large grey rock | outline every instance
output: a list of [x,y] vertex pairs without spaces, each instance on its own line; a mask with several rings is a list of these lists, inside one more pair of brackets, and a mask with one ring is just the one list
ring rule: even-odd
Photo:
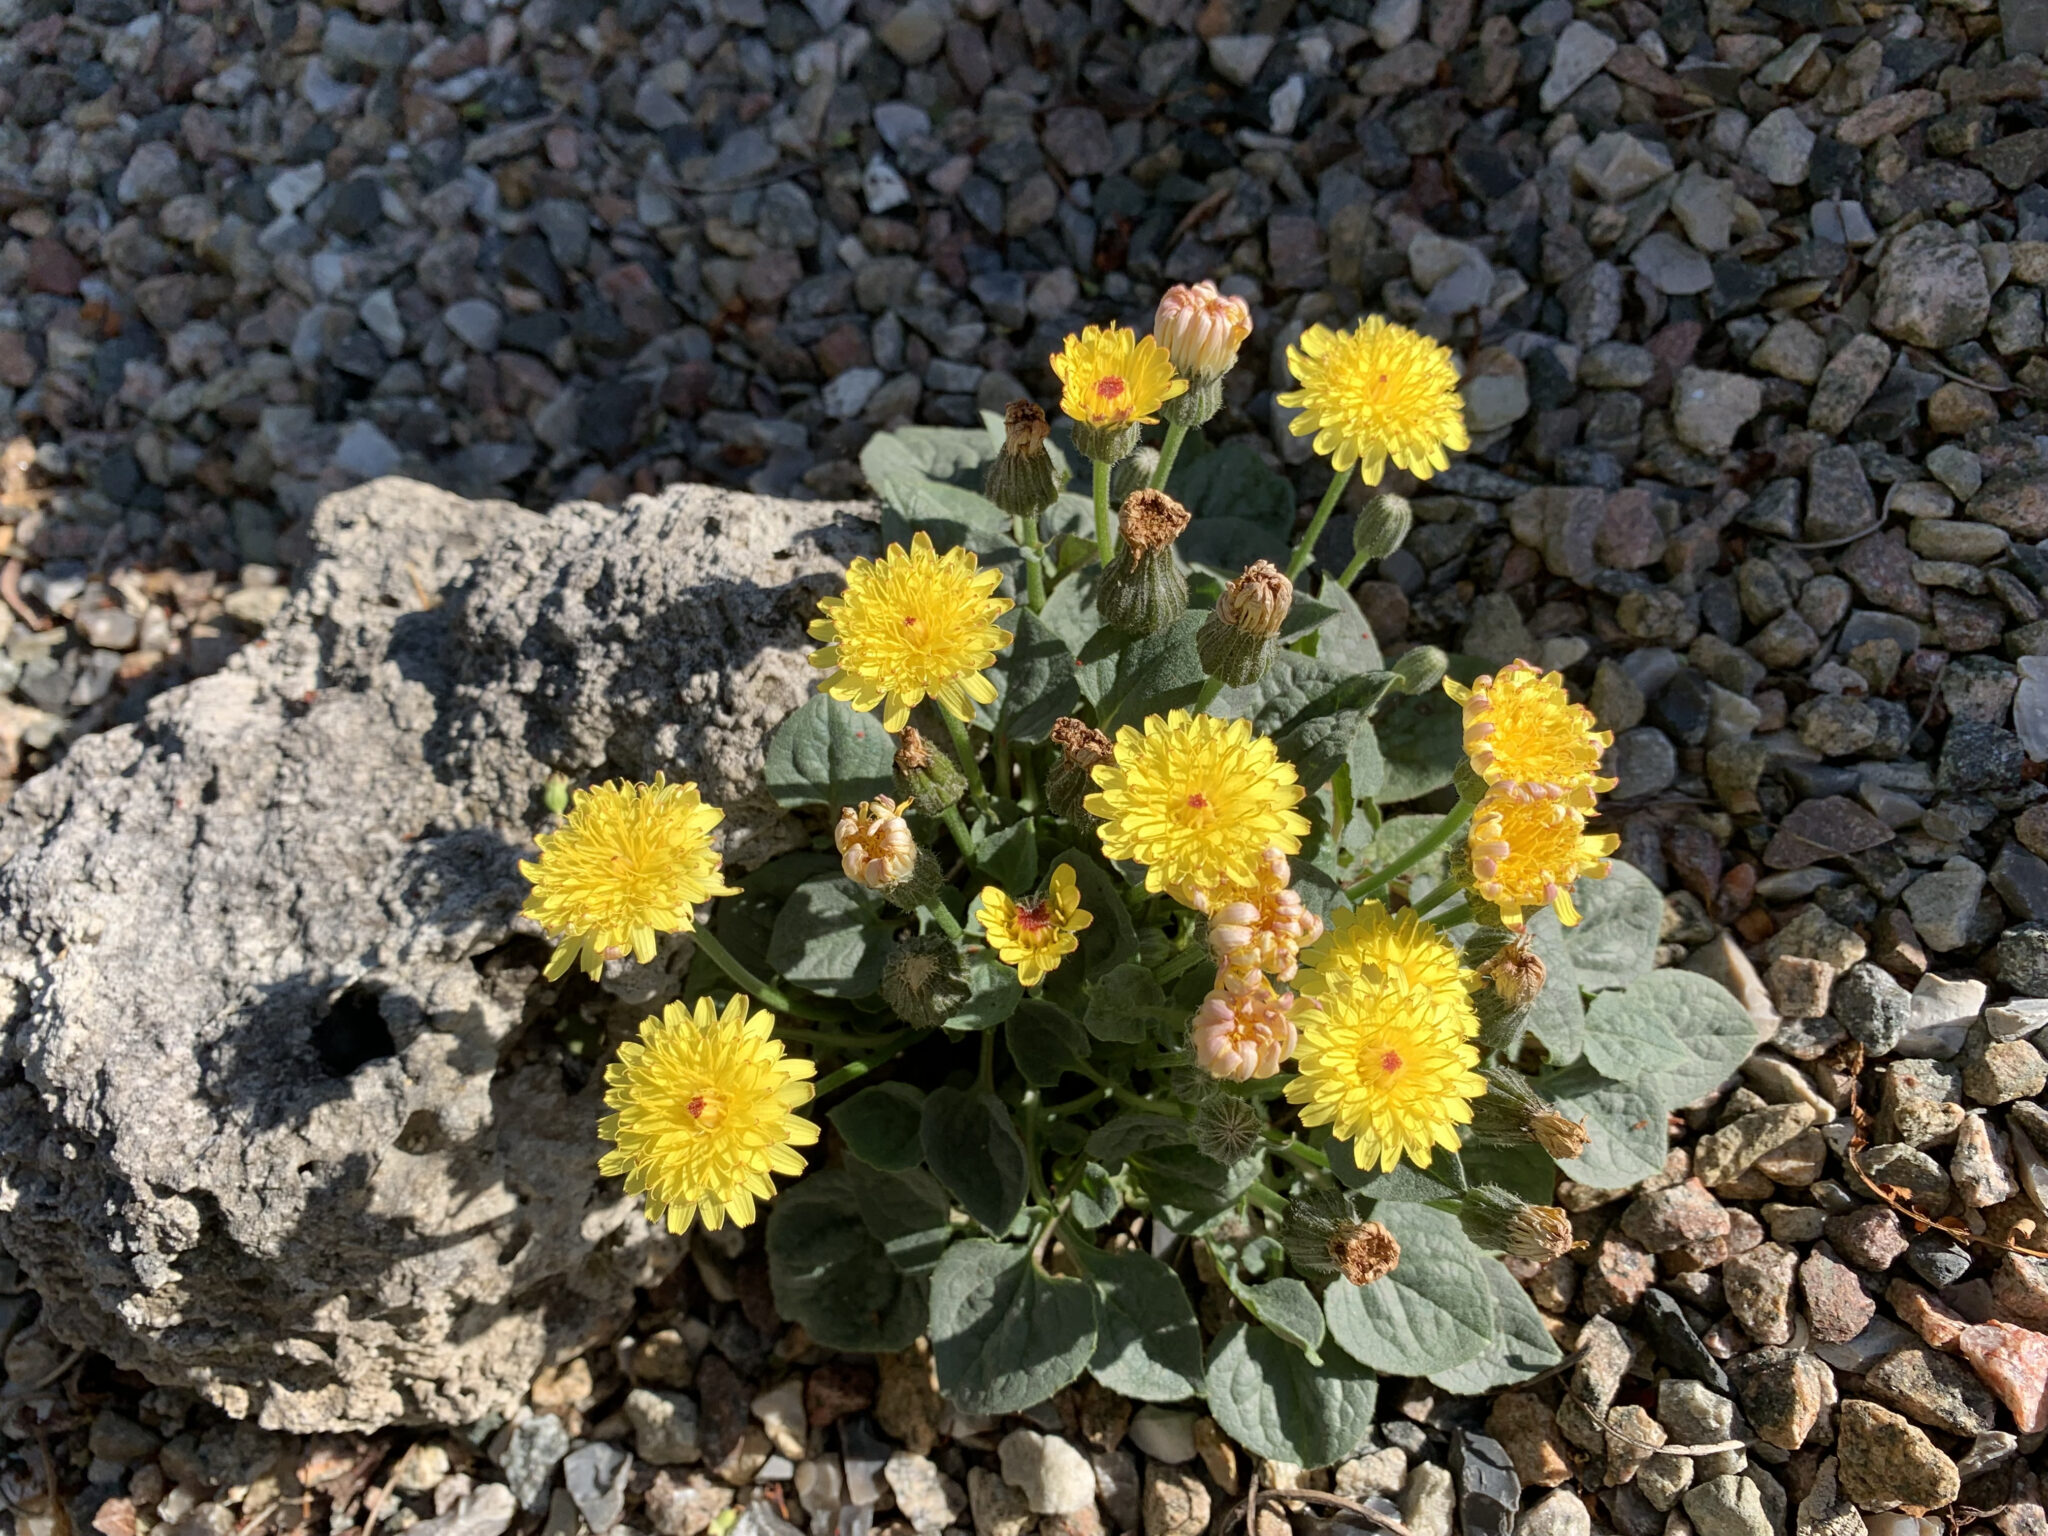
[[[386,479],[327,500],[312,522],[316,555],[268,636],[215,675],[155,698],[141,723],[79,740],[64,763],[26,783],[0,815],[0,1242],[20,1262],[60,1337],[282,1431],[368,1430],[393,1421],[465,1423],[513,1406],[536,1369],[603,1338],[680,1252],[597,1167],[601,1083],[525,1023],[556,1008],[534,985],[546,946],[516,915],[546,776],[685,776],[728,809],[727,856],[742,864],[792,845],[797,835],[758,787],[763,734],[810,686],[801,624],[872,532],[846,509],[685,487],[614,510],[579,504],[541,515]],[[631,974],[549,989],[621,1036],[670,978]],[[685,963],[685,940],[655,966]]]

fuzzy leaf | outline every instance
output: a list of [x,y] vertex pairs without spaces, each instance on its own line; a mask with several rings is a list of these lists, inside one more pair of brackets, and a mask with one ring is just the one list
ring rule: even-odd
[[1300,1351],[1260,1325],[1234,1324],[1215,1340],[1205,1383],[1209,1409],[1226,1433],[1259,1456],[1311,1469],[1331,1465],[1351,1455],[1371,1431],[1377,1384],[1373,1372],[1332,1348],[1320,1367],[1311,1365]]
[[1185,1286],[1172,1270],[1157,1259],[1138,1252],[1113,1253],[1082,1244],[1070,1248],[1096,1292],[1098,1325],[1096,1348],[1089,1369],[1104,1386],[1138,1401],[1173,1402],[1201,1394],[1203,1365],[1201,1337]]
[[[1397,695],[1385,702],[1376,719],[1379,746],[1386,762],[1386,777],[1378,797],[1383,806],[1412,800],[1452,782],[1457,765],[1464,760],[1461,708],[1438,688],[1415,696]],[[1452,656],[1449,672],[1459,682],[1470,683],[1483,667],[1474,657]]]
[[1495,1334],[1488,1346],[1472,1359],[1430,1374],[1431,1382],[1445,1391],[1464,1396],[1476,1396],[1524,1381],[1558,1364],[1563,1355],[1529,1296],[1502,1264],[1490,1261],[1484,1269],[1496,1306]]
[[1088,1052],[1088,1039],[1082,1028],[1065,1011],[1050,1003],[1035,999],[1021,1002],[1006,1023],[1006,1042],[1011,1056],[1028,1085],[1039,1088],[1054,1087],[1065,1073],[1078,1069]]
[[[1639,1083],[1673,1109],[1705,1096],[1732,1076],[1758,1044],[1754,1023],[1726,989],[1705,975],[1669,968],[1641,975],[1622,991],[1599,994],[1587,1012],[1588,1059],[1610,1077]],[[1656,1049],[1668,1038],[1677,1054],[1677,1061],[1653,1066],[1646,1075],[1640,1070],[1617,1071],[1595,1059],[1593,1042],[1596,1032],[1610,1045],[1621,1039],[1656,1040]]]
[[1089,1034],[1098,1040],[1130,1044],[1142,1042],[1154,1028],[1184,1024],[1186,1019],[1176,1010],[1168,1008],[1165,992],[1150,970],[1137,963],[1123,964],[1090,985],[1084,1023]]
[[853,1154],[878,1169],[897,1173],[914,1167],[922,1160],[921,1130],[924,1094],[914,1086],[895,1081],[868,1087],[852,1095],[828,1112],[828,1117]]
[[1580,879],[1573,892],[1583,919],[1578,926],[1563,931],[1563,942],[1583,987],[1593,992],[1626,985],[1654,968],[1664,911],[1662,894],[1648,878],[1624,860],[1612,859],[1610,873],[1605,879]]
[[846,998],[866,997],[877,991],[895,930],[842,874],[834,874],[807,880],[795,890],[777,918],[767,951],[771,967],[792,983],[824,996]]
[[1086,1281],[1044,1275],[1023,1246],[970,1239],[951,1246],[932,1275],[929,1336],[941,1391],[967,1412],[994,1415],[1020,1411],[1045,1400],[1077,1378],[1089,1363],[1097,1343],[1094,1290]]
[[855,1182],[856,1205],[861,1218],[892,1264],[907,1275],[927,1274],[938,1261],[952,1235],[949,1200],[938,1182],[920,1168],[899,1172],[882,1171],[852,1157],[846,1167]]
[[995,1235],[1006,1233],[1021,1211],[1027,1191],[1026,1154],[1003,1103],[992,1094],[945,1087],[933,1091],[925,1101],[921,1132],[925,1162],[971,1217]]
[[857,713],[846,703],[822,693],[813,695],[775,727],[766,750],[764,780],[776,803],[785,806],[820,804],[834,811],[892,791],[894,745],[875,713]]
[[1150,635],[1129,640],[1108,629],[1100,630],[1078,658],[1084,663],[1113,662],[1113,677],[1095,701],[1100,719],[1121,724],[1139,725],[1148,715],[1191,706],[1206,678],[1194,642],[1203,620],[1200,613],[1186,611],[1170,626]]
[[802,1326],[826,1348],[854,1351],[896,1351],[907,1347],[926,1328],[926,1282],[900,1274],[862,1219],[855,1180],[843,1170],[822,1170],[782,1192],[769,1208],[765,1232],[770,1279],[777,1312]]
[[1196,516],[1190,534],[1209,520],[1241,519],[1268,534],[1279,546],[1278,562],[1284,562],[1296,515],[1296,499],[1292,484],[1246,445],[1233,443],[1196,456],[1184,455],[1177,460],[1167,486],[1170,493]]
[[1486,1348],[1494,1333],[1495,1309],[1482,1267],[1487,1261],[1464,1233],[1456,1217],[1430,1206],[1382,1200],[1374,1206],[1372,1218],[1390,1228],[1400,1245],[1400,1259],[1393,1272],[1363,1287],[1334,1282],[1325,1293],[1324,1304],[1332,1336],[1344,1351],[1381,1372],[1402,1375],[1424,1375],[1470,1359]]
[[1573,1179],[1597,1189],[1623,1189],[1662,1172],[1667,1144],[1667,1108],[1651,1089],[1609,1080],[1583,1062],[1537,1079],[1537,1089],[1563,1113],[1584,1123],[1592,1139],[1579,1157],[1564,1165]]
[[1012,742],[1034,744],[1045,742],[1056,719],[1077,712],[1081,698],[1075,655],[1063,638],[1028,608],[1018,608],[1016,612],[1016,637],[1004,664],[1009,680],[998,730]]

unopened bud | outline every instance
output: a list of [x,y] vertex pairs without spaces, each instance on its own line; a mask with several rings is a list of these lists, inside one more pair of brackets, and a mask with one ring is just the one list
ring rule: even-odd
[[1097,592],[1097,609],[1105,623],[1136,635],[1153,634],[1171,624],[1187,609],[1188,583],[1176,564],[1171,545],[1189,523],[1188,510],[1163,492],[1142,488],[1131,493],[1122,504],[1119,516],[1121,540],[1115,557],[1104,571]]
[[1570,1218],[1561,1208],[1534,1205],[1500,1186],[1482,1185],[1471,1187],[1460,1197],[1459,1220],[1468,1236],[1483,1249],[1543,1263],[1570,1252],[1575,1244]]
[[1159,460],[1159,449],[1149,445],[1141,445],[1126,458],[1117,463],[1112,474],[1110,491],[1112,504],[1119,505],[1134,492],[1148,487]]
[[1472,1102],[1471,1138],[1475,1143],[1505,1146],[1535,1144],[1557,1161],[1578,1157],[1591,1139],[1583,1123],[1571,1120],[1535,1090],[1531,1083],[1511,1067],[1493,1064],[1480,1070],[1487,1087],[1485,1094]]
[[886,961],[880,986],[881,997],[903,1022],[917,1028],[936,1028],[964,1007],[973,993],[965,959],[954,941],[939,934],[913,935],[899,942]]
[[1260,1143],[1263,1127],[1257,1112],[1249,1103],[1228,1094],[1217,1094],[1202,1102],[1193,1122],[1196,1149],[1217,1162],[1227,1165],[1236,1163]]
[[1372,496],[1358,515],[1354,528],[1354,554],[1367,559],[1383,559],[1401,547],[1413,525],[1413,512],[1410,503],[1403,497],[1390,493],[1382,493]]
[[983,487],[986,498],[1011,516],[1036,517],[1057,500],[1059,492],[1054,467],[1045,445],[1050,430],[1043,409],[1026,399],[1012,402],[1005,410],[1005,444],[985,472]]
[[1229,687],[1246,686],[1264,677],[1278,648],[1278,636],[1293,602],[1293,585],[1272,563],[1262,560],[1255,563],[1227,587],[1197,635],[1197,653],[1206,672]]
[[1092,462],[1113,465],[1130,456],[1139,446],[1142,428],[1137,422],[1119,425],[1075,421],[1072,430],[1072,438],[1076,451]]
[[920,803],[927,814],[940,814],[957,804],[966,790],[965,776],[947,753],[935,752],[917,729],[907,724],[900,737],[894,759],[896,785],[901,794]]
[[1056,814],[1085,827],[1093,824],[1094,819],[1082,802],[1097,789],[1091,773],[1095,767],[1114,762],[1114,745],[1108,736],[1079,720],[1064,716],[1055,722],[1049,735],[1060,754],[1047,775],[1047,795]]
[[1529,935],[1525,931],[1510,939],[1493,957],[1478,968],[1478,974],[1489,982],[1506,1007],[1518,1009],[1531,1005],[1541,995],[1547,975],[1545,964],[1535,951]]
[[550,813],[559,816],[565,814],[570,802],[570,778],[559,771],[550,774],[543,787],[543,803]]
[[1417,645],[1404,652],[1392,665],[1398,688],[1408,695],[1420,695],[1436,687],[1447,673],[1448,656],[1435,646]]
[[901,812],[911,809],[908,800],[900,808],[890,796],[877,796],[873,802],[863,802],[857,807],[843,807],[834,834],[835,847],[841,855],[843,872],[849,880],[867,889],[881,891],[905,881],[911,875],[917,859],[917,845]]
[[1220,377],[1235,365],[1240,348],[1253,329],[1250,307],[1242,297],[1222,294],[1212,280],[1204,280],[1192,285],[1174,285],[1162,295],[1155,313],[1153,336],[1165,347],[1176,373],[1192,382]]

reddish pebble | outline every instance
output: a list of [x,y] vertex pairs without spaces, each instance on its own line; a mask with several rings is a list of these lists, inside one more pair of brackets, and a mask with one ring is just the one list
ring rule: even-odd
[[1999,1396],[2013,1415],[2019,1434],[2031,1435],[2048,1428],[2048,1335],[1996,1321],[1963,1328],[1956,1339],[1961,1352],[1982,1380]]

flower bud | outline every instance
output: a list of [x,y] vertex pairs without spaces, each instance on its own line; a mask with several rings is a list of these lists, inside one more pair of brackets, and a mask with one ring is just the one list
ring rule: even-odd
[[1514,936],[1478,969],[1478,974],[1491,984],[1503,1003],[1514,1009],[1527,1008],[1541,995],[1546,977],[1546,966],[1536,953],[1528,935],[1525,931]]
[[1383,1224],[1362,1219],[1360,1199],[1348,1191],[1320,1191],[1293,1201],[1287,1211],[1281,1241],[1291,1264],[1305,1275],[1319,1279],[1343,1278],[1354,1285],[1365,1286],[1394,1271],[1401,1255],[1398,1240]]
[[912,806],[908,800],[899,808],[890,796],[877,796],[873,802],[862,802],[857,808],[843,807],[834,834],[835,847],[841,855],[843,871],[848,879],[869,890],[882,891],[909,879],[917,860],[917,846],[902,813]]
[[983,488],[986,498],[1011,516],[1036,517],[1056,501],[1059,493],[1054,467],[1045,445],[1050,430],[1043,409],[1026,399],[1012,402],[1005,410],[1005,444],[985,472]]
[[1062,717],[1051,727],[1050,738],[1061,754],[1047,775],[1047,797],[1056,814],[1085,827],[1094,825],[1095,819],[1082,802],[1097,790],[1091,774],[1094,767],[1114,762],[1114,747],[1109,737],[1077,719]]
[[543,787],[543,803],[550,813],[559,816],[565,814],[569,806],[571,781],[567,775],[558,771],[550,774]]
[[1298,1002],[1292,993],[1275,993],[1261,975],[1253,986],[1237,990],[1219,982],[1200,1005],[1191,1024],[1191,1043],[1197,1064],[1217,1077],[1242,1082],[1274,1076],[1298,1044],[1298,1032],[1292,1017]]
[[1138,447],[1143,427],[1135,422],[1124,424],[1098,424],[1076,420],[1073,427],[1072,436],[1076,451],[1092,462],[1113,465],[1130,456]]
[[1461,800],[1475,806],[1484,799],[1490,786],[1471,766],[1468,760],[1460,759],[1454,770],[1453,784]]
[[1197,1149],[1217,1162],[1227,1165],[1236,1163],[1259,1145],[1263,1128],[1259,1115],[1252,1105],[1227,1093],[1217,1093],[1202,1101],[1194,1119],[1194,1136]]
[[1390,493],[1382,493],[1372,496],[1358,515],[1354,527],[1354,553],[1365,559],[1382,559],[1401,547],[1412,527],[1413,513],[1410,503],[1403,497]]
[[945,883],[943,869],[934,853],[930,849],[920,848],[910,873],[901,880],[881,889],[881,894],[894,905],[906,911],[915,910],[935,898]]
[[1104,571],[1097,592],[1097,609],[1105,624],[1138,635],[1152,634],[1174,622],[1187,608],[1188,586],[1175,561],[1171,545],[1191,520],[1186,509],[1163,492],[1140,488],[1122,503],[1119,516],[1121,540],[1115,556]]
[[927,814],[941,814],[958,803],[967,789],[964,775],[948,754],[934,751],[916,728],[905,725],[893,760],[897,789],[906,797],[905,806],[913,798],[920,803]]
[[1262,560],[1255,563],[1227,587],[1197,635],[1197,653],[1206,672],[1229,687],[1246,686],[1264,677],[1278,648],[1278,636],[1293,602],[1293,585],[1272,563]]
[[1141,445],[1129,456],[1117,464],[1112,474],[1110,491],[1112,503],[1119,506],[1134,492],[1148,488],[1159,459],[1159,450],[1149,445]]
[[1446,674],[1448,658],[1442,650],[1434,646],[1418,645],[1407,650],[1394,663],[1392,669],[1398,687],[1409,696],[1420,695],[1436,687]]
[[1502,1187],[1481,1184],[1465,1191],[1460,1198],[1459,1220],[1467,1235],[1483,1249],[1537,1262],[1547,1262],[1571,1252],[1575,1244],[1570,1218],[1561,1208],[1533,1205]]
[[1249,306],[1243,298],[1220,293],[1213,281],[1204,280],[1193,285],[1173,285],[1162,295],[1155,314],[1154,337],[1167,351],[1176,373],[1192,382],[1220,377],[1236,365],[1240,348],[1253,329]]
[[973,991],[965,959],[954,941],[938,933],[908,936],[897,944],[885,964],[879,991],[884,1001],[903,1022],[917,1028],[935,1028],[957,1013],[969,1000]]

